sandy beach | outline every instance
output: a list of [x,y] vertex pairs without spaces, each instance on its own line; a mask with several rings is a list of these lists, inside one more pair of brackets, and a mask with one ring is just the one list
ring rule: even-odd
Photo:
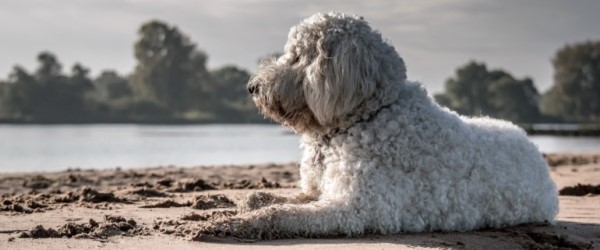
[[392,235],[369,235],[359,238],[289,239],[265,241],[250,241],[231,238],[216,238],[196,237],[196,228],[205,221],[237,214],[235,203],[251,192],[261,190],[286,194],[297,193],[298,170],[295,163],[233,166],[207,166],[190,168],[162,167],[139,169],[120,169],[90,170],[70,169],[62,172],[12,173],[0,175],[0,249],[117,249],[197,249],[201,248],[218,249],[262,249],[283,246],[293,249],[325,248],[330,249],[387,249],[391,248],[432,249],[600,249],[600,152],[581,154],[550,154],[545,157],[550,166],[552,177],[561,191],[559,219],[555,225],[523,225],[518,227],[470,232],[402,234]]

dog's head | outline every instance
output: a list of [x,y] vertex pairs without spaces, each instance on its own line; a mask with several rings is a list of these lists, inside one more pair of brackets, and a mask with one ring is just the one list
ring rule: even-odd
[[336,13],[318,14],[310,17],[291,29],[284,53],[281,57],[263,61],[257,72],[248,83],[248,90],[262,113],[298,132],[303,132],[335,128],[346,119],[353,116],[361,116],[356,112],[363,112],[360,107],[366,105],[369,100],[377,101],[387,89],[386,85],[403,81],[406,77],[405,65],[392,46],[385,42],[379,33],[371,28],[361,17]]

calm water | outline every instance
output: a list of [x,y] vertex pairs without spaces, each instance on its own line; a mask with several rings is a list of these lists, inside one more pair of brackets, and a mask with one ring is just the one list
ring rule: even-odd
[[[142,167],[166,165],[191,166],[221,164],[231,164],[281,162],[297,161],[300,156],[298,137],[277,125],[200,125],[178,126],[116,125],[94,125],[24,126],[0,125],[0,172],[29,171],[53,171],[71,168],[83,168]],[[567,152],[600,151],[600,138],[539,136],[532,136],[532,140],[545,152]]]

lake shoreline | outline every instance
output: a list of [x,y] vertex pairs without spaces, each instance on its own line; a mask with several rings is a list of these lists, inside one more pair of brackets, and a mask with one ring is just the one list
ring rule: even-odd
[[[600,205],[600,195],[574,196],[560,196],[561,208],[556,225],[527,225],[504,229],[483,230],[472,232],[402,234],[385,236],[369,235],[357,238],[305,239],[292,239],[249,243],[230,238],[220,239],[210,242],[190,241],[197,227],[205,221],[237,213],[235,203],[250,193],[259,190],[289,195],[298,194],[297,182],[299,177],[297,163],[282,164],[250,164],[192,167],[183,168],[175,166],[131,169],[119,168],[96,170],[71,169],[66,171],[52,172],[0,173],[0,244],[12,249],[30,249],[34,248],[63,249],[68,247],[82,249],[101,247],[135,249],[157,249],[165,247],[184,249],[207,247],[214,249],[233,248],[267,248],[284,245],[294,249],[327,247],[334,249],[374,249],[403,247],[426,248],[459,248],[474,249],[483,247],[493,249],[573,246],[577,249],[600,248],[600,214],[594,212]],[[600,185],[600,152],[595,153],[543,154],[550,167],[550,173],[559,189],[579,184]],[[111,232],[105,228],[117,228]]]
[[[279,124],[266,119],[262,122],[251,121],[247,122],[234,122],[230,123],[221,121],[199,120],[176,119],[166,120],[150,120],[146,121],[124,120],[92,121],[76,121],[72,122],[56,121],[39,121],[17,120],[6,120],[0,119],[0,126],[4,125],[33,126],[50,126],[73,125],[129,125],[152,126],[182,126],[205,125],[273,125],[278,126]],[[541,124],[517,124],[529,135],[542,135],[565,136],[588,137],[600,137],[600,125],[584,123],[578,124],[566,123],[560,124]]]

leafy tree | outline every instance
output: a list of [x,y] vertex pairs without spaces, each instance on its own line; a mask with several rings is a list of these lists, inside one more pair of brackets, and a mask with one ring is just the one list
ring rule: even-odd
[[49,52],[43,52],[38,55],[37,59],[39,64],[39,66],[35,73],[35,75],[38,81],[43,82],[51,81],[61,77],[62,66],[55,56],[55,55]]
[[231,102],[243,102],[249,100],[246,86],[248,81],[250,78],[250,74],[246,71],[238,68],[232,65],[228,65],[213,71],[211,73],[216,84],[215,95],[223,100]]
[[[95,87],[92,80],[89,75],[90,70],[84,66],[78,63],[77,63],[72,67],[70,76],[68,76],[68,80],[63,85],[63,93],[62,98],[72,104],[64,104],[63,109],[67,106],[67,111],[71,111],[75,120],[87,120],[95,115],[95,100],[91,99],[95,91]],[[78,104],[81,106],[74,106]]]
[[106,70],[101,72],[99,76],[95,79],[93,83],[96,89],[96,95],[100,101],[105,102],[109,102],[116,99],[127,98],[131,97],[133,93],[130,85],[128,79],[121,76],[115,71],[110,70]]
[[493,109],[489,115],[513,121],[532,123],[540,121],[540,113],[538,107],[540,96],[531,79],[527,78],[522,80],[518,80],[508,76],[498,80],[498,81],[491,85],[489,90],[491,97],[489,101]]
[[6,100],[8,96],[10,85],[6,82],[0,80],[0,119],[5,118],[10,115],[10,113],[6,108],[6,104],[7,106]]
[[203,81],[202,77],[207,75],[206,64],[207,57],[204,52],[197,50],[195,46],[186,35],[181,33],[178,29],[160,21],[151,21],[142,25],[138,32],[139,38],[135,45],[135,57],[138,63],[132,76],[135,93],[144,99],[153,101],[176,112],[184,111],[191,96],[199,97],[202,93],[189,93],[189,91],[198,91],[202,89],[198,86]]
[[488,70],[484,63],[471,62],[456,70],[456,76],[447,80],[446,85],[446,93],[437,95],[434,98],[441,104],[449,107],[464,115],[486,115],[511,120],[517,122],[534,122],[540,119],[538,107],[539,95],[531,79],[528,78],[521,80],[516,79],[508,73],[501,70]]
[[38,91],[36,79],[20,66],[15,66],[9,76],[9,77],[5,91],[2,105],[4,114],[11,118],[16,118],[26,120],[32,119],[34,108],[34,99]]
[[70,77],[68,83],[75,92],[84,93],[88,91],[94,90],[94,86],[92,81],[89,76],[89,69],[78,63],[76,63],[72,68]]
[[33,111],[31,115],[37,120],[48,121],[57,120],[61,120],[73,113],[68,109],[61,109],[65,106],[75,105],[80,107],[82,103],[76,103],[70,102],[69,98],[62,98],[65,93],[67,96],[71,95],[70,91],[64,89],[65,83],[69,80],[66,76],[62,74],[62,65],[54,55],[48,52],[41,52],[37,58],[39,65],[35,72],[34,77],[35,78],[34,93],[30,95],[32,97],[31,104],[33,107]]
[[191,74],[189,80],[186,85],[186,90],[184,98],[186,109],[202,109],[206,110],[215,104],[214,103],[211,97],[213,97],[216,90],[215,80],[210,72],[206,69],[207,56],[198,51],[196,56],[194,56],[190,62]]
[[541,103],[541,109],[543,113],[554,116],[561,117],[569,121],[583,122],[596,121],[600,121],[600,41],[594,42],[587,42],[568,45],[558,50],[553,60],[554,72],[554,84],[550,90],[544,94]]
[[217,69],[211,72],[213,78],[216,86],[215,88],[213,102],[218,105],[214,106],[212,111],[219,115],[219,119],[230,122],[236,121],[239,122],[258,122],[263,119],[258,115],[258,111],[247,93],[247,83],[250,78],[250,74],[246,71],[231,65]]
[[3,113],[9,113],[11,118],[28,120],[52,122],[56,121],[71,122],[85,121],[89,114],[86,103],[86,94],[94,89],[88,76],[89,70],[78,64],[74,65],[71,76],[66,76],[62,74],[62,66],[53,54],[46,52],[41,52],[38,57],[39,65],[33,76],[20,67],[16,66],[10,75],[8,80],[9,86],[7,90],[7,96],[3,102],[6,106]]
[[40,65],[37,70],[35,76],[39,85],[38,90],[34,104],[35,107],[34,118],[44,121],[69,121],[76,122],[86,120],[87,116],[85,98],[87,92],[93,90],[93,85],[88,75],[90,70],[79,64],[75,64],[72,69],[70,77],[61,73],[61,66],[54,55],[45,52],[40,54],[38,58]]

